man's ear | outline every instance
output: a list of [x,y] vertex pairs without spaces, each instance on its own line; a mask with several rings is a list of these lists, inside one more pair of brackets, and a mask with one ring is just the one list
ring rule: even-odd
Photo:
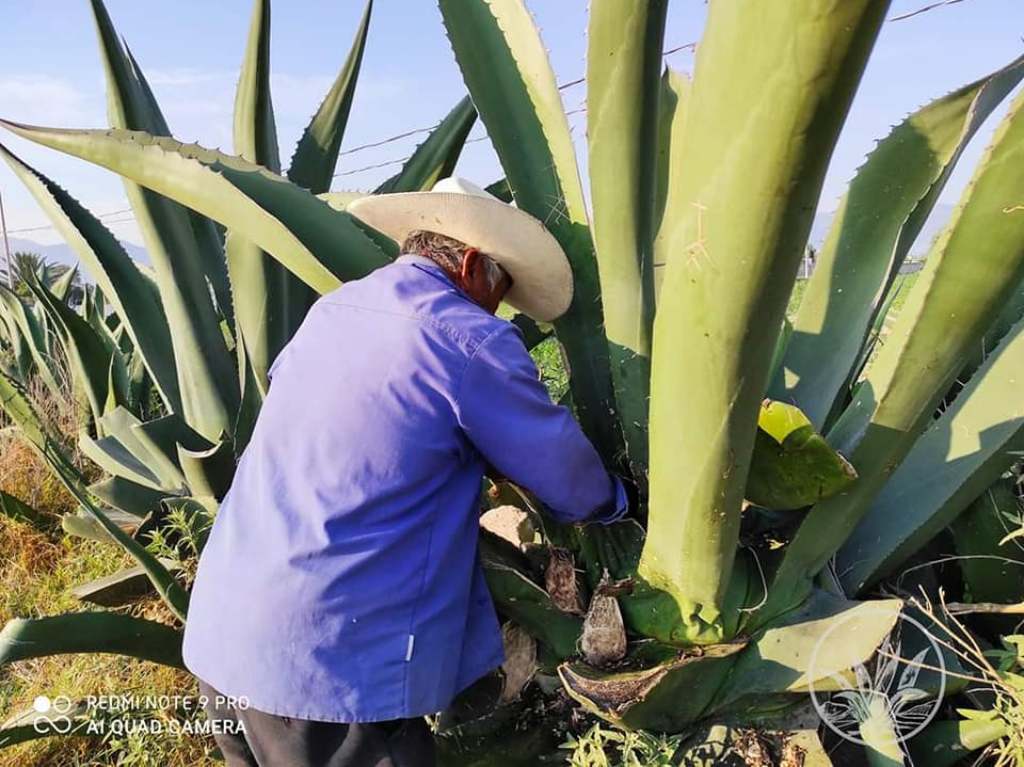
[[479,267],[480,252],[477,248],[469,247],[464,252],[461,267],[461,276],[463,281],[468,284],[470,283],[472,276]]

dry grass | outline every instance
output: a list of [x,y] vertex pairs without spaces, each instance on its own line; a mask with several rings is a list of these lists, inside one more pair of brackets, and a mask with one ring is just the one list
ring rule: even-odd
[[[37,527],[0,516],[0,625],[15,617],[39,617],[95,608],[79,603],[71,594],[72,587],[135,564],[125,552],[116,545],[67,537],[60,528],[59,517],[76,509],[72,498],[15,429],[0,421],[0,488],[44,513],[47,524]],[[100,695],[197,695],[195,680],[186,672],[115,655],[83,654],[55,656],[19,662],[0,668],[0,722],[30,709],[37,695],[66,695],[73,700]],[[206,767],[217,763],[210,756],[215,744],[209,736],[142,734],[130,736],[47,738],[0,750],[0,767],[96,767],[103,765],[147,767]],[[65,439],[69,454],[91,481],[101,475],[74,447],[72,436],[77,433],[78,423],[74,405],[49,398],[40,386],[29,387],[38,409]],[[140,600],[120,611],[162,622],[173,623],[169,610],[155,596]],[[133,713],[138,717],[182,717],[179,713],[164,710]]]

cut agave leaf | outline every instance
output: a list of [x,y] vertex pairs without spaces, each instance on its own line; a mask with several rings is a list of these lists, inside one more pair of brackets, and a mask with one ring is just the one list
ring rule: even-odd
[[0,666],[17,661],[67,653],[114,653],[184,669],[181,655],[182,632],[158,622],[110,612],[85,612],[33,619],[15,619],[8,622],[0,633]]
[[856,471],[844,457],[830,447],[799,408],[782,402],[766,400],[762,403],[746,490],[746,499],[757,506],[775,510],[790,510],[806,507],[842,491],[857,478]]
[[567,693],[594,714],[617,726],[633,729],[647,729],[666,732],[676,732],[701,718],[719,686],[726,680],[738,657],[745,647],[743,642],[707,646],[689,654],[677,651],[675,656],[644,669],[612,672],[602,671],[583,663],[563,663],[557,670]]

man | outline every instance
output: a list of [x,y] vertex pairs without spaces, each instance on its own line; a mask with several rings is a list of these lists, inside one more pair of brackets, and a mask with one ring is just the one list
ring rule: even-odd
[[560,522],[613,522],[628,511],[624,485],[609,474],[567,410],[552,404],[514,325],[493,315],[502,299],[538,320],[552,320],[567,309],[572,299],[571,271],[562,249],[538,221],[464,181],[446,179],[431,192],[368,197],[350,206],[352,213],[405,246],[396,262],[321,298],[270,370],[272,384],[230,491],[224,500],[199,565],[184,642],[185,665],[198,676],[228,764],[268,767],[406,767],[433,764],[433,740],[423,716],[444,709],[458,692],[504,661],[499,625],[477,555],[479,502],[483,475],[490,468],[531,490]]

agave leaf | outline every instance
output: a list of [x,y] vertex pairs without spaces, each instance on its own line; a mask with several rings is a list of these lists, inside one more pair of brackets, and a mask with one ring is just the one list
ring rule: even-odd
[[398,173],[387,180],[376,189],[374,193],[392,193],[422,191],[429,190],[438,181],[452,174],[466,141],[467,136],[476,120],[477,114],[469,96],[463,98],[417,148]]
[[177,449],[179,462],[185,477],[191,495],[213,497],[219,501],[223,499],[229,489],[235,470],[235,455],[231,441],[225,438],[212,447],[202,450],[189,450],[179,445]]
[[859,603],[846,600],[816,589],[798,609],[786,614],[758,633],[738,661],[727,682],[717,692],[711,708],[717,711],[730,709],[747,696],[787,692],[806,692],[812,684],[817,691],[833,689],[832,676],[843,674],[865,663],[894,628],[902,607],[901,600],[881,600]]
[[794,323],[794,333],[785,357],[785,381],[778,381],[772,396],[796,403],[818,428],[822,428],[836,398],[843,396],[873,320],[895,276],[965,148],[985,119],[1024,77],[1024,56],[1011,64],[933,102],[908,117],[880,142],[856,175],[837,212],[816,263]]
[[137,483],[120,476],[112,476],[90,485],[88,489],[91,494],[110,506],[138,517],[142,518],[158,507],[161,500],[167,496],[168,492]]
[[182,633],[162,623],[110,612],[85,612],[33,619],[15,619],[8,622],[0,633],[0,666],[16,661],[69,653],[114,653],[184,669],[181,654]]
[[1005,736],[1009,733],[1009,724],[1000,718],[985,720],[951,720],[934,722],[911,740],[908,744],[913,763],[930,767],[951,767],[962,762],[969,753],[981,749]]
[[589,173],[594,214],[593,227],[613,385],[628,456],[634,476],[644,482],[647,471],[647,406],[649,395],[651,337],[655,310],[653,255],[658,181],[657,177],[660,79],[667,0],[638,0],[629,4],[611,0],[592,1],[588,31],[587,74]]
[[[172,202],[156,190],[142,189],[138,180],[123,174],[126,180],[126,192],[155,270],[163,306],[173,332],[172,340],[184,415],[202,431],[214,436],[227,427],[238,405],[238,392],[231,359],[207,282],[225,289],[224,260],[210,222],[192,215],[186,208]],[[169,136],[168,126],[140,71],[118,38],[102,1],[91,0],[108,83],[108,115],[111,126],[118,129],[139,130],[158,136]],[[197,232],[204,229],[207,236],[197,237]]]
[[688,655],[678,650],[671,658],[652,666],[638,670],[606,672],[581,662],[564,663],[557,669],[565,690],[588,710],[614,725],[631,729],[647,729],[666,732],[677,732],[701,718],[719,685],[725,681],[745,646],[743,642],[707,646],[698,653]]
[[17,428],[21,434],[43,459],[62,483],[71,490],[81,486],[83,479],[80,473],[68,457],[59,439],[55,438],[48,426],[39,416],[27,398],[21,386],[0,367],[0,408]]
[[78,274],[78,263],[65,270],[64,273],[49,286],[51,291],[57,299],[63,304],[68,305],[72,287]]
[[51,394],[56,397],[62,397],[64,393],[54,376],[52,368],[53,358],[49,353],[46,341],[46,331],[36,314],[28,310],[20,298],[6,286],[0,284],[0,311],[2,311],[11,330],[17,329],[20,338],[25,345],[35,364],[35,370]]
[[29,524],[39,529],[45,529],[49,527],[47,516],[7,492],[0,490],[0,514],[17,521]]
[[[68,535],[99,542],[117,544],[117,540],[94,518],[80,509],[78,512],[66,514],[61,517],[61,528]],[[127,535],[133,537],[138,533],[144,521],[135,515],[115,509],[108,509],[105,513],[108,519]]]
[[842,491],[856,479],[856,472],[846,459],[830,447],[799,408],[782,402],[766,400],[762,403],[745,495],[746,499],[755,505],[774,510],[787,510],[803,508]]
[[106,402],[111,356],[121,354],[116,348],[111,348],[89,323],[60,300],[41,281],[30,277],[25,282],[61,337],[68,362],[71,368],[76,398],[84,414],[91,411],[96,421],[102,417]]
[[[227,234],[226,254],[232,289],[238,334],[243,338],[248,364],[252,367],[261,399],[268,388],[267,370],[294,331],[287,305],[289,289],[288,281],[296,279],[282,265],[247,238],[244,229],[234,229]],[[234,117],[234,146],[236,154],[246,160],[280,174],[280,161],[270,86],[270,0],[258,0],[254,3],[247,47],[236,94]]]
[[585,204],[567,119],[544,46],[522,0],[438,0],[446,28],[467,87],[501,161],[518,207],[543,221],[567,254],[574,277],[574,297],[568,312],[554,324],[567,356],[573,402],[582,428],[609,462],[620,463],[622,440],[615,413],[608,349],[602,330],[601,293]]
[[[70,592],[77,600],[106,607],[119,607],[152,592],[152,585],[141,565],[123,569],[111,574],[74,587]],[[161,563],[170,570],[177,569],[178,564],[168,559],[160,559]]]
[[86,717],[90,707],[86,700],[80,700],[72,705],[68,711],[63,713],[40,713],[33,707],[9,719],[0,726],[0,749],[42,738],[58,735],[65,737],[70,736],[100,735],[98,727],[93,733],[87,730],[88,719]]
[[868,716],[859,725],[859,734],[865,745],[865,753],[869,767],[897,767],[905,764],[904,757],[900,744],[898,732],[891,716],[886,707],[885,698],[873,695],[868,703]]
[[194,145],[183,145],[171,139],[158,138],[140,132],[73,130],[32,127],[0,120],[0,124],[22,137],[106,167],[158,192],[189,205],[230,228],[244,229],[248,237],[321,294],[339,286],[342,280],[357,279],[388,262],[386,257],[348,217],[278,175],[240,159]]
[[934,244],[926,263],[881,351],[857,389],[852,402],[827,435],[830,443],[850,458],[861,477],[847,492],[818,503],[810,512],[785,551],[764,615],[799,602],[810,586],[810,581],[852,532],[895,467],[901,463],[931,421],[936,408],[1009,297],[1024,277],[1024,207],[1017,204],[1024,193],[1024,178],[1013,169],[1024,156],[1024,93],[1018,95],[987,149],[951,220]]
[[1018,322],[944,413],[928,427],[883,488],[837,554],[837,566],[847,593],[859,593],[896,569],[957,518],[961,512],[1019,458],[1019,451],[1024,448],[1024,407],[1018,395],[1024,374],[1024,320]]
[[523,564],[518,557],[505,550],[495,536],[481,533],[481,562],[488,587],[500,611],[544,644],[560,659],[570,657],[576,653],[576,645],[582,630],[582,621],[580,617],[563,612],[556,607],[546,591],[524,574]]
[[[951,531],[957,554],[962,558],[958,561],[969,601],[1011,604],[1024,601],[1024,549],[1013,538],[1007,539],[1008,534],[1021,527],[1024,516],[1011,479],[1000,478],[981,494],[952,524]],[[1019,623],[1011,616],[1005,619],[993,617],[988,623],[1002,626],[1005,633]]]
[[372,9],[373,0],[367,0],[363,15],[347,58],[327,95],[299,141],[288,171],[288,180],[317,194],[327,192],[330,186],[351,108],[365,46]]
[[710,624],[718,623],[737,548],[741,509],[758,415],[778,336],[829,158],[889,3],[859,0],[823,6],[813,0],[782,3],[724,2],[711,4],[697,59],[680,152],[680,186],[670,190],[656,249],[668,254],[655,323],[650,420],[651,477],[648,533],[639,571],[651,584],[672,594],[684,615],[693,615]]

